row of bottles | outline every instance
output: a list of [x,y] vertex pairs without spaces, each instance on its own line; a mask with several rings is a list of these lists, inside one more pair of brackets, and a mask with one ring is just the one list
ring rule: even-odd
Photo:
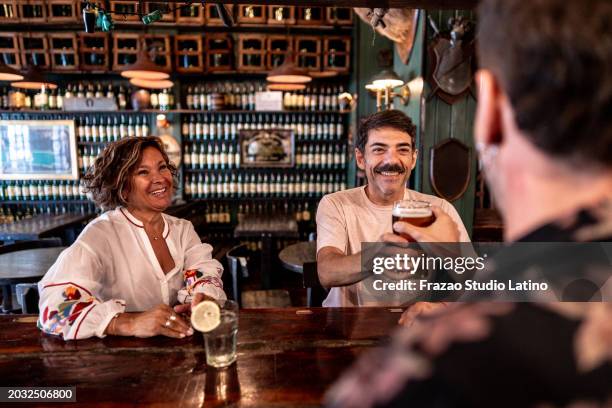
[[241,203],[236,207],[232,208],[231,203],[217,203],[207,204],[203,210],[205,218],[207,224],[216,224],[220,226],[227,225],[232,225],[241,222],[245,216],[276,216],[280,215],[289,216],[299,222],[310,222],[314,215],[310,203],[294,202],[286,202],[282,203]]
[[86,200],[87,198],[79,181],[77,180],[12,180],[8,181],[3,181],[0,185],[0,201],[24,201],[43,200],[47,201],[56,200]]
[[224,114],[203,114],[191,115],[183,120],[181,130],[183,140],[193,141],[208,140],[235,140],[241,130],[283,129],[292,130],[298,141],[317,141],[340,140],[344,133],[344,126],[342,117],[338,115],[325,114],[321,115],[305,114],[240,114],[236,115]]
[[[184,148],[183,157],[184,168],[193,170],[200,169],[232,169],[240,167],[240,154],[238,146],[234,146],[234,144],[222,142],[223,143],[208,143],[186,144]],[[295,168],[318,169],[339,169],[344,168],[346,161],[346,145],[338,143],[333,144],[299,145],[295,147]]]
[[[139,89],[121,84],[117,85],[110,83],[91,83],[79,82],[67,84],[66,86],[50,89],[44,86],[35,90],[26,90],[10,88],[0,88],[0,109],[63,110],[66,99],[75,97],[84,98],[108,98],[113,99],[120,110],[128,110],[133,108],[131,100],[134,92]],[[150,104],[153,109],[168,110],[174,107],[174,96],[169,89],[149,90]]]
[[102,152],[104,146],[84,146],[79,148],[78,166],[81,174],[85,174],[86,170],[94,164],[96,159]]
[[83,214],[94,213],[96,210],[94,203],[60,203],[47,203],[45,204],[30,204],[8,205],[0,205],[0,224],[11,224],[17,221],[34,217],[34,216],[46,214],[52,215],[69,214]]
[[193,170],[200,169],[231,169],[240,167],[240,155],[238,147],[231,143],[211,144],[200,143],[191,145],[189,144],[185,145],[183,153],[183,164],[184,168]]
[[320,85],[322,86],[307,86],[304,90],[283,92],[283,108],[287,110],[326,111],[333,111],[340,110],[339,95],[344,92],[344,88],[341,86]]
[[147,117],[143,115],[136,116],[132,115],[108,115],[104,116],[88,115],[87,116],[76,118],[76,126],[77,140],[80,142],[106,142],[115,141],[127,137],[145,137],[150,135],[150,128]]
[[[212,84],[206,83],[187,86],[185,92],[185,105],[187,109],[200,110],[216,110],[220,104],[225,110],[255,110],[255,93],[266,91],[265,82],[226,82]],[[340,109],[338,94],[344,93],[344,88],[340,86],[325,85],[311,86],[299,91],[283,92],[283,108],[289,110],[316,111],[335,111]]]
[[263,82],[226,82],[222,84],[199,84],[187,86],[185,103],[187,109],[200,110],[214,110],[218,102],[215,101],[214,95],[222,94],[224,109],[233,110],[255,110],[255,93],[266,90]]
[[[140,89],[128,85],[99,82],[95,83],[82,81],[51,89],[44,87],[34,90],[26,90],[4,87],[0,89],[0,109],[21,109],[62,110],[66,99],[75,97],[84,98],[108,98],[113,99],[120,110],[136,109],[132,104],[132,95]],[[185,105],[187,109],[208,111],[215,110],[220,106],[227,110],[255,110],[255,94],[266,90],[264,82],[226,82],[222,83],[189,85],[185,89]],[[303,90],[283,92],[283,109],[287,110],[310,111],[336,111],[341,109],[338,95],[344,92],[344,87],[336,85],[310,85]],[[150,98],[151,109],[169,110],[175,107],[175,98],[170,88],[159,90],[146,90]]]
[[346,182],[343,174],[308,173],[292,174],[264,174],[260,173],[240,174],[202,174],[186,175],[184,185],[184,192],[185,198],[226,198],[231,197],[235,198],[250,197],[318,197],[322,195],[346,189]]

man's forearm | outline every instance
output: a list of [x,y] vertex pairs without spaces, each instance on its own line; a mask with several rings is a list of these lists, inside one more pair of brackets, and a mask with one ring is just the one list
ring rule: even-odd
[[321,284],[325,287],[344,286],[359,282],[370,274],[367,272],[363,272],[361,266],[361,254],[346,255],[333,253],[319,257],[318,262],[318,273]]

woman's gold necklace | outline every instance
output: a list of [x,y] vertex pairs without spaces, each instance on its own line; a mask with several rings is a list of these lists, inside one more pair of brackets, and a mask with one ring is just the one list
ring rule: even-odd
[[151,233],[153,240],[157,241],[160,238],[159,235],[152,232],[149,232],[150,235]]

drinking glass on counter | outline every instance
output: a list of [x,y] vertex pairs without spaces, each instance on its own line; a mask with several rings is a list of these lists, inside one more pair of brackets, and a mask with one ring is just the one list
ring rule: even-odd
[[191,320],[195,330],[203,331],[207,365],[215,367],[225,367],[230,365],[236,361],[236,347],[238,327],[238,306],[236,302],[229,300],[223,301],[205,301],[199,304],[193,309]]

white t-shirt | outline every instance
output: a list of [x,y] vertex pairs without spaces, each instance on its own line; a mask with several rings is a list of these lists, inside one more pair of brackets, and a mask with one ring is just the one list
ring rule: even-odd
[[143,224],[124,208],[119,208],[103,214],[88,224],[73,245],[63,251],[38,285],[40,294],[38,327],[45,332],[62,336],[65,340],[86,338],[94,336],[103,337],[105,328],[116,313],[146,311],[162,303],[172,306],[178,302],[184,303],[192,293],[200,292],[217,299],[225,299],[221,278],[223,270],[222,265],[212,257],[212,246],[201,242],[190,221],[163,214],[164,226],[163,235],[175,264],[172,270],[164,274],[144,229]]
[[[385,233],[392,233],[392,206],[382,206],[374,204],[367,196],[365,192],[365,186],[341,191],[324,196],[319,203],[316,220],[317,224],[317,254],[323,247],[332,247],[337,248],[347,255],[359,253],[363,242],[378,242],[380,237]],[[347,307],[381,304],[369,297],[363,281],[351,285],[332,288],[322,305],[326,307]],[[438,197],[406,189],[404,199],[425,201],[440,207],[444,211],[454,220],[459,229],[461,242],[470,242],[469,236],[462,221],[454,207],[447,201]],[[390,302],[390,304],[400,304],[403,302]]]

